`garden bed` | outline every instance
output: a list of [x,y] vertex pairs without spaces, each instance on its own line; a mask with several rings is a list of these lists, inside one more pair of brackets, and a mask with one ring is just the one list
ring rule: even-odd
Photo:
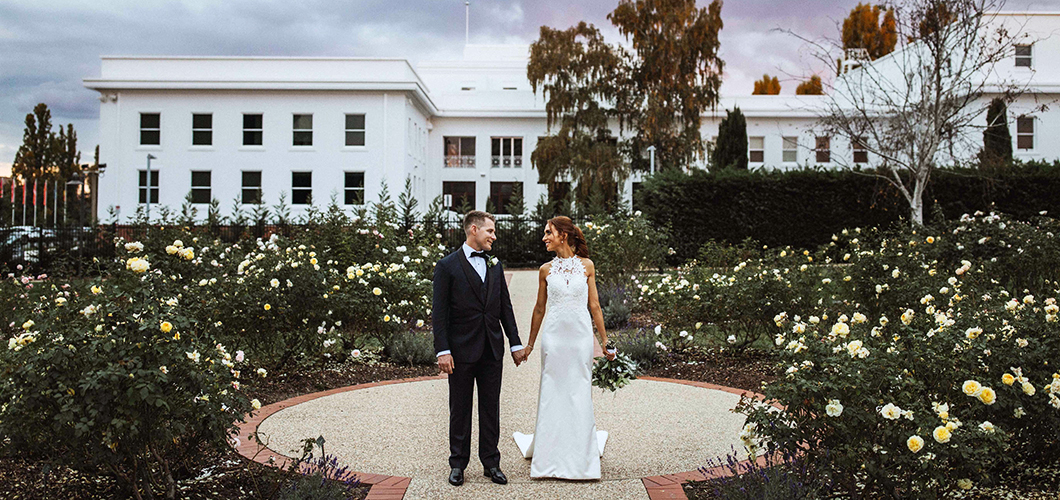
[[[178,477],[178,498],[198,500],[215,499],[235,500],[240,499],[284,498],[274,492],[284,478],[275,468],[249,462],[233,450],[229,449],[222,452],[204,451],[199,462],[187,465],[184,477]],[[125,497],[117,481],[108,474],[96,474],[63,467],[52,467],[47,462],[0,457],[0,491],[5,491],[5,498],[18,499],[44,499],[57,498],[80,500]],[[357,384],[433,375],[438,373],[436,366],[402,365],[387,363],[369,364],[345,364],[332,367],[298,371],[269,377],[248,391],[248,397],[258,398],[264,405],[304,394]],[[371,486],[364,485],[354,489],[352,499],[363,499]]]
[[776,360],[767,353],[747,350],[741,353],[723,352],[710,348],[693,348],[680,353],[668,354],[642,374],[648,376],[704,382],[751,391],[759,392],[763,383],[770,382],[776,379]]

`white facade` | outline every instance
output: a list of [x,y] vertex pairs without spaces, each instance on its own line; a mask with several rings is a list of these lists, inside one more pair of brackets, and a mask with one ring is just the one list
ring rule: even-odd
[[[526,77],[528,47],[468,45],[462,61],[420,63],[415,69],[403,59],[216,57],[103,57],[101,77],[85,79],[85,85],[100,92],[101,161],[109,165],[100,182],[100,208],[119,207],[121,221],[132,215],[147,193],[143,188],[148,154],[158,185],[158,202],[176,211],[194,186],[200,201],[217,198],[225,215],[246,193],[247,172],[259,172],[263,202],[272,207],[284,193],[295,217],[309,205],[291,203],[311,192],[311,202],[321,208],[334,196],[344,205],[349,191],[360,191],[351,201],[375,201],[384,181],[395,199],[409,178],[422,207],[446,190],[474,186],[474,208],[484,209],[493,189],[520,182],[528,206],[546,192],[529,160],[539,137],[548,135],[543,97],[534,94]],[[854,164],[854,154],[848,141],[830,138],[826,155],[817,150],[816,115],[825,107],[822,96],[744,96],[724,97],[715,112],[704,115],[703,136],[710,141],[726,111],[738,105],[746,117],[752,167],[787,168]],[[1006,18],[1018,21],[1036,37],[1031,68],[1011,67],[1012,74],[1029,82],[1028,93],[1010,108],[1010,127],[1015,147],[1018,140],[1015,120],[1021,106],[1029,108],[1060,95],[1060,67],[1051,55],[1060,54],[1060,37],[1049,35],[1060,26],[1060,15],[1019,13]],[[1060,131],[1060,110],[1037,113],[1031,149],[1013,147],[1019,159],[1054,159],[1060,157],[1060,142],[1048,139]],[[474,138],[474,154],[447,158],[447,140],[466,146],[458,138]],[[493,157],[494,142],[514,149]],[[625,196],[629,196],[639,174],[626,182]],[[311,115],[311,129],[306,120],[295,115]],[[158,115],[157,129],[150,116]],[[260,130],[254,120],[260,114]]]

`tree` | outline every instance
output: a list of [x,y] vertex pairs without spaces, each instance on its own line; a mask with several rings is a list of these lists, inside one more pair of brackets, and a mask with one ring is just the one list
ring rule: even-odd
[[[866,49],[871,60],[877,59],[893,51],[897,42],[897,28],[894,9],[890,8],[885,11],[882,7],[859,3],[842,23],[842,41],[844,49],[861,48]],[[880,12],[885,13],[881,25],[880,18]]]
[[30,182],[46,178],[55,163],[56,149],[56,139],[52,131],[51,114],[46,104],[42,103],[36,105],[32,113],[26,115],[23,143],[18,150],[12,165],[12,176],[20,177]]
[[780,94],[781,86],[777,77],[771,77],[767,74],[764,74],[761,80],[754,81],[754,88],[752,94],[755,95],[776,95]]
[[72,124],[68,124],[65,130],[59,126],[59,135],[54,137],[54,168],[50,179],[64,182],[70,179],[74,173],[81,169],[80,164],[81,155],[77,148],[77,136]]
[[[980,128],[987,105],[983,98],[989,91],[1010,102],[1020,95],[1023,87],[999,77],[993,67],[1010,57],[1016,43],[1026,43],[1026,37],[997,17],[1002,0],[906,0],[896,7],[896,29],[901,38],[913,40],[891,57],[862,66],[838,77],[820,114],[821,134],[858,141],[877,162],[876,169],[867,172],[893,185],[908,203],[912,224],[921,225],[924,219],[923,195],[935,168],[940,165],[960,164],[980,149],[973,132]],[[818,56],[824,61],[832,60],[833,55],[825,51]],[[844,162],[840,154],[833,161]]]
[[993,98],[986,112],[986,126],[983,132],[983,149],[980,154],[980,167],[988,169],[1000,167],[1011,163],[1013,156],[1012,140],[1007,121],[1007,105],[1004,99],[998,98]]
[[733,168],[746,170],[748,165],[748,142],[746,130],[746,119],[737,106],[734,110],[728,111],[726,116],[719,125],[719,131],[713,157],[711,162],[714,167],[720,169]]
[[822,81],[820,77],[814,74],[810,79],[799,84],[795,90],[796,95],[822,95],[824,94]]
[[[647,167],[647,147],[655,146],[659,168],[680,168],[703,156],[704,146],[700,133],[701,114],[718,102],[723,63],[718,54],[721,1],[715,0],[706,8],[696,8],[694,0],[622,0],[608,18],[631,43],[630,48],[606,43],[597,27],[583,22],[564,31],[542,26],[538,40],[531,45],[527,74],[535,93],[540,90],[545,97],[549,131],[557,131],[540,142],[531,159],[539,171],[539,182],[552,184],[566,175],[574,184],[578,200],[586,200],[593,185],[598,185],[611,198],[632,169]],[[610,126],[617,122],[619,129],[617,135]],[[623,131],[630,131],[630,136],[620,140]]]

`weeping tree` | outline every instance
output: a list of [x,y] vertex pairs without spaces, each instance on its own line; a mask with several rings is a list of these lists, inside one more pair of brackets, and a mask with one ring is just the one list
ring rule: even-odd
[[[1004,3],[997,0],[906,0],[894,6],[898,39],[907,42],[888,57],[863,65],[836,78],[819,112],[818,134],[840,138],[860,145],[872,159],[874,168],[863,172],[882,179],[897,189],[908,204],[912,223],[920,226],[924,219],[924,193],[934,170],[941,165],[958,165],[970,161],[980,148],[977,138],[984,125],[984,117],[991,94],[1007,102],[1015,101],[1026,85],[1007,80],[994,68],[1002,61],[1013,57],[1016,45],[1032,42],[1013,18],[1003,18],[996,15]],[[833,41],[831,46],[802,38],[816,45],[821,62],[834,61],[835,51],[844,45]],[[833,163],[852,168],[854,163],[842,155],[833,155]]]
[[542,183],[572,182],[577,200],[584,202],[595,185],[607,195],[609,205],[633,168],[648,168],[647,147],[654,146],[660,168],[681,168],[702,157],[705,148],[700,133],[700,115],[717,104],[723,63],[718,55],[721,1],[715,0],[707,8],[696,8],[695,0],[622,0],[608,18],[631,43],[629,48],[606,42],[597,27],[584,22],[565,30],[541,27],[539,39],[531,45],[527,75],[535,93],[541,92],[546,101],[549,136],[542,139],[531,157]]

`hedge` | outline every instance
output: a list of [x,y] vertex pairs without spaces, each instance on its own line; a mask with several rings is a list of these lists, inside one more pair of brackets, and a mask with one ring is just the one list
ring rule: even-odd
[[[727,170],[714,173],[698,170],[688,174],[672,171],[660,172],[647,179],[635,195],[634,206],[655,223],[667,228],[672,236],[672,245],[679,260],[693,258],[703,244],[711,240],[734,244],[749,238],[762,245],[812,248],[830,241],[831,236],[844,228],[884,226],[909,218],[908,204],[894,186],[866,171],[807,169],[776,171],[757,170],[746,172]],[[934,172],[924,197],[926,220],[937,212],[948,219],[979,210],[997,210],[1022,219],[1046,210],[1051,214],[1060,214],[1060,162],[1018,164],[1004,170],[987,173],[973,169],[939,169]]]

